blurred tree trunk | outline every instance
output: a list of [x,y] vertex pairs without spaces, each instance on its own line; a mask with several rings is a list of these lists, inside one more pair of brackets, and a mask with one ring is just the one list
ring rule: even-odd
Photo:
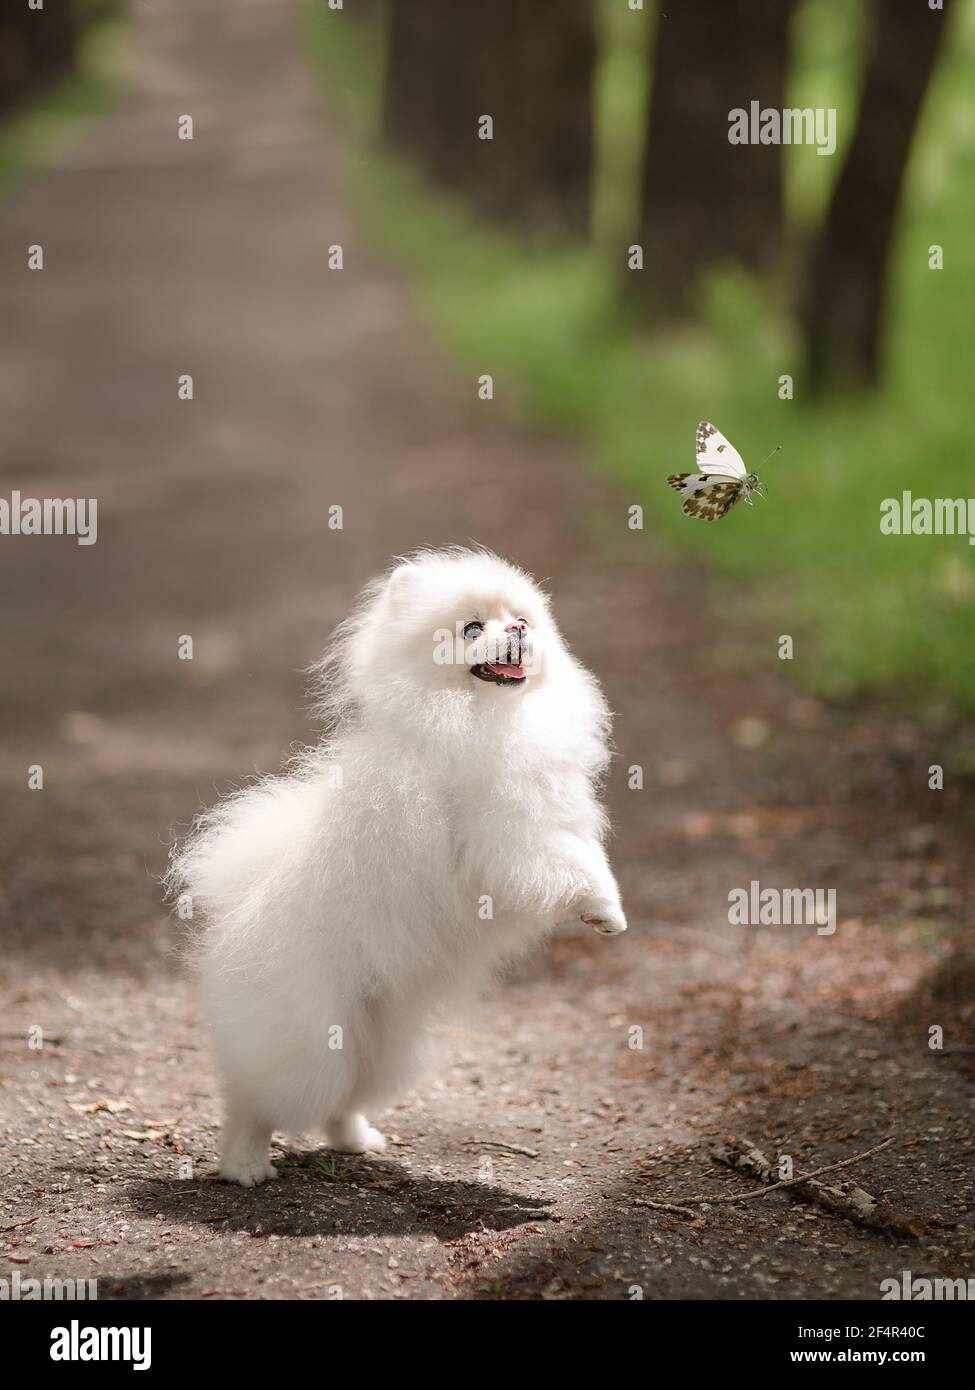
[[[393,0],[383,129],[388,142],[414,156],[435,180],[464,191],[483,212],[527,229],[585,234],[589,222],[593,159],[592,92],[596,50],[591,0],[406,0]],[[493,139],[480,138],[479,120],[488,115],[493,122]]]
[[392,0],[383,113],[383,135],[388,144],[413,158],[434,179],[451,187],[463,182],[470,164],[476,138],[476,103],[470,88],[474,69],[473,22],[468,9],[452,0]]
[[905,3],[901,0],[876,0],[862,97],[856,127],[826,216],[811,253],[803,306],[807,364],[812,387],[821,388],[832,383],[856,387],[876,383],[879,371],[888,263],[900,194],[913,133],[934,68],[945,25],[945,11],[928,9],[927,3]]
[[643,246],[644,269],[627,280],[651,312],[667,318],[690,314],[695,286],[702,273],[726,261],[760,271],[774,261],[782,247],[783,213],[781,147],[776,144],[731,144],[729,113],[758,101],[760,108],[783,109],[788,59],[788,33],[796,0],[677,0],[660,14],[655,45],[638,242]]
[[367,24],[371,24],[381,21],[383,6],[382,0],[348,0],[345,7],[348,17],[354,21],[361,21]]
[[11,10],[0,14],[0,112],[5,112],[16,106],[25,96],[28,90],[30,70],[29,26],[32,16],[25,6],[22,11]]
[[49,79],[60,77],[74,66],[77,55],[79,36],[79,25],[74,0],[45,0],[43,11],[30,11],[32,21],[42,19],[42,24],[35,32],[32,48],[35,70]]
[[0,110],[6,110],[29,98],[66,73],[74,65],[78,40],[78,25],[72,0],[46,0],[42,10],[30,10],[25,0],[17,5],[7,4],[0,18]]
[[481,111],[494,117],[494,140],[478,142],[478,196],[487,213],[529,228],[586,235],[589,227],[593,164],[593,81],[596,52],[592,0],[488,0],[483,7],[480,81]]

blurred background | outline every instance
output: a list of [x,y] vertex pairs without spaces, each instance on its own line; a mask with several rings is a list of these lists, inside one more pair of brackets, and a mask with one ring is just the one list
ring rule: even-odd
[[[458,363],[504,376],[507,416],[581,440],[588,460],[644,508],[655,546],[698,558],[724,580],[714,599],[723,622],[786,597],[799,645],[791,673],[806,686],[841,700],[867,690],[941,723],[975,707],[975,650],[970,640],[975,578],[964,538],[886,538],[879,530],[880,501],[892,496],[966,497],[971,489],[971,390],[975,112],[969,79],[975,43],[973,6],[874,0],[701,0],[663,12],[652,0],[494,0],[457,4],[447,0],[304,0],[301,38],[331,106],[347,118],[344,170],[372,246],[407,269],[429,324]],[[42,15],[11,6],[0,23],[0,188],[57,151],[83,117],[124,93],[134,59],[122,0],[48,0]],[[691,435],[697,418],[714,419],[753,467],[780,443],[766,474],[772,505],[712,529],[687,523],[662,479],[693,466]],[[813,144],[734,146],[727,141],[728,111],[750,105],[835,110],[836,150],[825,158]],[[481,114],[493,116],[493,139],[477,138]]]
[[[869,688],[937,719],[974,705],[975,655],[970,639],[975,579],[965,538],[892,540],[879,534],[879,502],[908,488],[917,496],[968,496],[972,490],[970,362],[975,251],[969,234],[975,196],[975,111],[969,82],[975,26],[972,6],[801,0],[697,0],[693,5],[567,0],[458,4],[366,4],[361,26],[335,24],[320,5],[308,8],[308,38],[332,93],[339,86],[360,138],[350,174],[368,207],[375,242],[407,265],[444,340],[472,364],[486,362],[514,380],[522,416],[582,438],[590,459],[643,505],[656,542],[697,556],[726,579],[715,600],[723,622],[745,599],[787,598],[803,637],[795,668],[800,680],[839,699]],[[689,421],[712,419],[754,466],[782,444],[766,473],[772,503],[740,525],[689,525],[662,484],[665,473],[693,467]],[[755,100],[764,108],[834,108],[837,149],[827,158],[810,145],[741,147],[727,142],[728,112]],[[495,113],[494,140],[470,138],[480,112]]]

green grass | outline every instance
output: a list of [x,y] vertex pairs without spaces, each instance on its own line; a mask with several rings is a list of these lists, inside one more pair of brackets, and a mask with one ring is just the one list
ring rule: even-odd
[[314,1168],[325,1181],[334,1182],[342,1182],[347,1180],[347,1174],[338,1168],[335,1158],[331,1156],[328,1160],[321,1160],[314,1163]]
[[[787,671],[806,688],[840,699],[871,693],[937,720],[975,711],[975,550],[964,537],[884,537],[879,530],[880,502],[909,488],[917,497],[966,497],[973,491],[972,296],[975,281],[975,122],[969,77],[975,42],[971,10],[957,11],[912,155],[893,265],[887,376],[879,393],[809,405],[795,330],[774,293],[734,274],[715,275],[702,292],[702,323],[662,337],[637,330],[617,309],[620,233],[633,209],[638,162],[634,123],[642,121],[646,97],[643,54],[652,20],[624,26],[618,13],[603,23],[608,45],[598,86],[598,144],[603,165],[597,182],[595,246],[590,250],[539,250],[475,222],[465,210],[380,153],[374,140],[382,64],[378,34],[320,7],[307,12],[306,34],[331,104],[344,106],[352,134],[348,175],[376,247],[406,270],[434,330],[465,373],[493,372],[496,402],[527,425],[558,429],[580,440],[592,465],[618,481],[621,528],[629,502],[645,507],[648,549],[706,563],[716,579],[710,590],[716,611],[761,633],[771,665],[780,632],[797,638],[796,658]],[[786,150],[788,207],[797,238],[816,219],[828,196],[856,110],[857,14],[838,0],[804,0],[796,30],[798,49],[790,101],[838,107],[839,151],[831,160],[806,147]],[[687,520],[664,481],[667,472],[693,467],[693,429],[699,418],[713,419],[754,465],[779,443],[783,451],[764,470],[771,498],[712,527]],[[778,399],[778,380],[786,372],[795,378],[795,400]],[[927,269],[930,243],[945,247],[945,270]]]
[[123,85],[126,26],[122,20],[106,19],[93,24],[81,37],[77,70],[39,95],[25,107],[0,123],[0,197],[6,198],[27,178],[60,162],[67,147],[79,137],[89,121],[111,107],[117,99]]

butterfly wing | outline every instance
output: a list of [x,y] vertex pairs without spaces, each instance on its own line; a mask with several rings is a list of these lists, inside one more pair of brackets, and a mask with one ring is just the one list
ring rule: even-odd
[[[668,484],[681,494],[682,498],[686,499],[707,488],[717,479],[713,476],[698,472],[668,475],[667,480]],[[734,481],[733,479],[726,477],[722,481]]]
[[696,435],[696,459],[699,470],[704,474],[720,474],[727,477],[744,479],[746,475],[746,468],[740,455],[723,435],[709,422],[703,421],[698,424]]
[[719,519],[728,513],[740,499],[742,495],[741,485],[736,479],[718,476],[709,476],[704,478],[693,490],[686,494],[681,510],[685,515],[708,521],[713,521]]
[[667,480],[668,484],[684,496],[691,495],[698,485],[703,483],[707,480],[699,473],[683,473],[672,475],[668,475]]

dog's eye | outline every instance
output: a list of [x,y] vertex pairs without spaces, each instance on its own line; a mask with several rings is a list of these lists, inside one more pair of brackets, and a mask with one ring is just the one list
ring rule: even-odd
[[472,639],[478,636],[483,630],[483,624],[475,619],[466,624],[463,630],[463,635],[465,639]]

